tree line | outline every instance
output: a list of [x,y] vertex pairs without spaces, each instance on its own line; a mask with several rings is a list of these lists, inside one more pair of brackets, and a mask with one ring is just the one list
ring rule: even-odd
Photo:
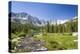
[[[47,24],[45,26],[39,27],[38,26],[35,26],[30,24],[20,24],[20,23],[11,22],[11,33],[16,33],[17,32],[31,33],[31,30],[36,31],[36,32],[42,32],[40,30],[44,31],[44,32],[48,32],[48,33],[64,33],[65,32],[65,33],[76,32],[78,31],[78,20],[77,19],[75,21],[70,21],[63,24],[57,24],[57,21],[55,25],[54,24],[50,24],[50,22],[49,21],[47,21]],[[44,30],[45,30],[45,31]]]
[[62,33],[67,32],[65,33],[74,32],[78,32],[78,20],[76,19],[77,20],[72,21],[74,20],[70,20],[70,21],[63,24],[57,24],[57,21],[55,25],[54,24],[50,24],[49,20],[48,22],[47,20],[47,25],[44,27],[46,27],[46,31],[50,33]]

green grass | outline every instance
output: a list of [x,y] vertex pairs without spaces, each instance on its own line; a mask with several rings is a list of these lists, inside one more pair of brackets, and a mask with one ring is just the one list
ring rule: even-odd
[[76,40],[77,40],[77,36],[75,37],[69,34],[64,35],[66,34],[54,33],[48,33],[45,35],[35,35],[35,37],[34,38],[38,40],[38,39],[43,40],[46,42],[45,48],[46,46],[48,49],[49,50],[62,50],[65,49],[63,50],[70,49],[77,49],[78,45],[77,47],[78,43],[73,41]]
[[[73,41],[78,39],[77,36],[73,36],[69,33],[63,33],[65,34],[59,33],[44,33],[46,34],[39,33],[41,34],[36,34],[32,37],[34,37],[34,39],[39,40],[44,40],[45,46],[43,47],[45,47],[49,50],[62,50],[73,49],[77,49],[78,47],[78,43]],[[12,32],[11,36],[12,48],[12,50],[16,51],[14,50],[16,50],[15,47],[18,46],[23,36],[24,37],[28,34],[26,34],[22,32],[20,33],[13,34]]]

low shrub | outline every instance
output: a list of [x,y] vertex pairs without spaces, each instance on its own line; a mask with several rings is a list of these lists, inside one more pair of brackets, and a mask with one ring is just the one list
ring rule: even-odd
[[25,37],[26,35],[26,33],[22,33],[18,34],[18,37]]

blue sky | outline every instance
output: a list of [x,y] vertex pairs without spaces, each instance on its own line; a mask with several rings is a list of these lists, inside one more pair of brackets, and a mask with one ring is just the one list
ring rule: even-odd
[[40,19],[49,20],[56,20],[54,19],[59,20],[72,19],[73,17],[78,16],[78,6],[76,5],[71,5],[61,4],[57,4],[43,3],[39,3],[29,2],[25,2],[13,1],[12,4],[11,9],[12,7],[11,11],[17,13],[24,12],[36,17]]

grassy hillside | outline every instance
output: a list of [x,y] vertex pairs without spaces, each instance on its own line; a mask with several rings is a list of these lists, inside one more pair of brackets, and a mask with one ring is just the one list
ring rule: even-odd
[[70,49],[76,49],[77,47],[77,42],[74,42],[74,40],[77,40],[77,36],[75,37],[69,34],[65,34],[55,33],[48,33],[45,35],[36,35],[34,38],[38,40],[44,40],[46,43],[45,47],[47,47],[49,51],[50,50],[62,50],[65,49],[63,50]]

